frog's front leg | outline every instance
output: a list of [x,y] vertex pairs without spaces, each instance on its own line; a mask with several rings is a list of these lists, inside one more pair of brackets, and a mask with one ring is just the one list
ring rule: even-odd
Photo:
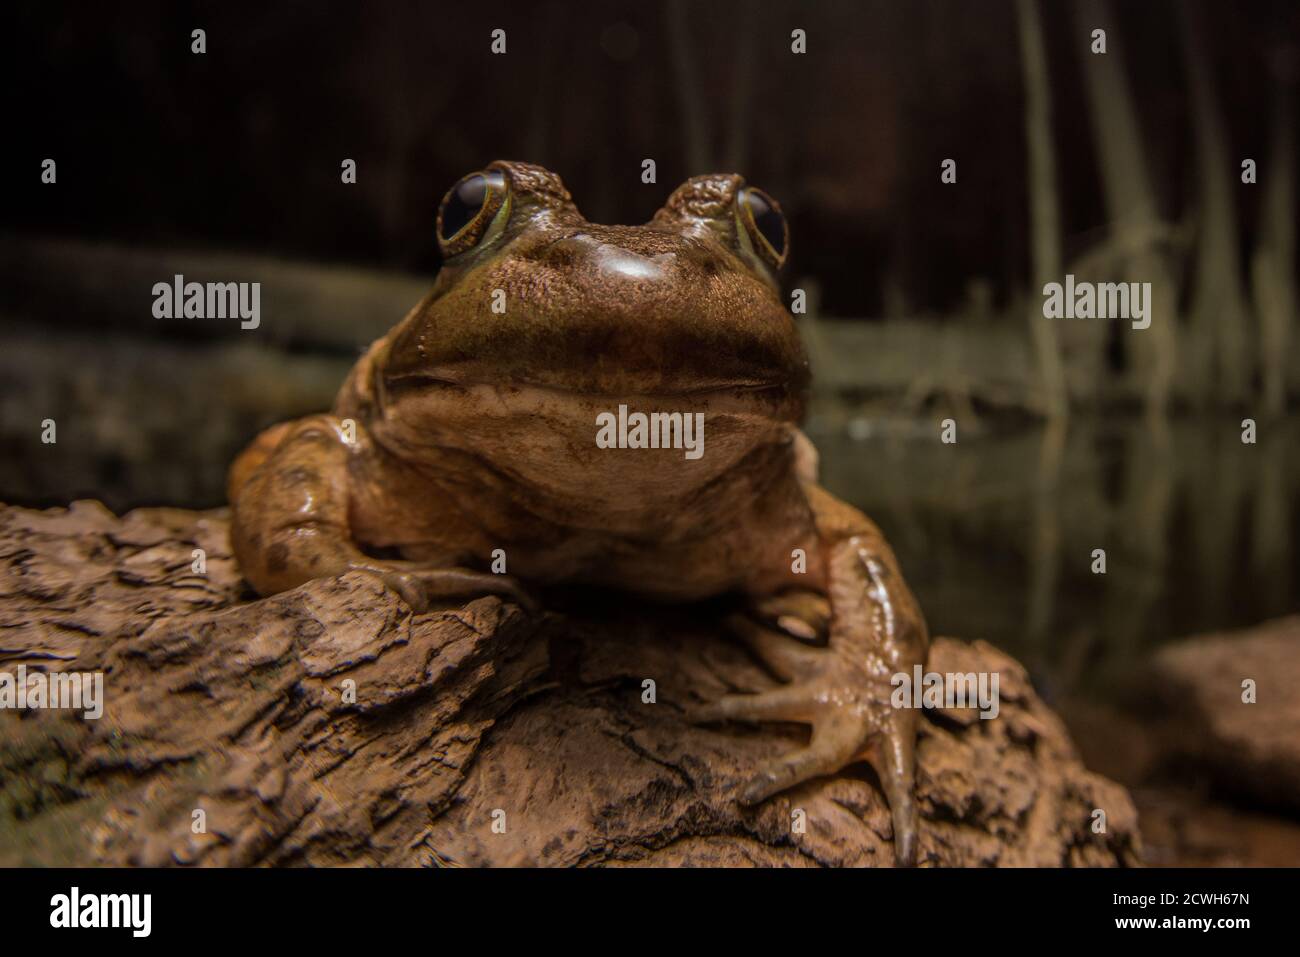
[[804,488],[814,515],[824,570],[825,596],[799,591],[758,601],[756,611],[789,632],[807,637],[827,628],[829,635],[825,647],[806,644],[743,616],[731,622],[739,634],[787,685],[756,694],[728,695],[699,711],[697,720],[795,721],[813,725],[809,746],[772,761],[752,778],[740,793],[742,802],[755,803],[808,779],[833,773],[858,760],[868,760],[875,766],[891,810],[894,827],[896,860],[911,865],[916,859],[917,826],[913,787],[917,711],[892,707],[892,677],[925,662],[929,642],[925,622],[880,532],[868,518],[810,482]]
[[345,429],[341,419],[330,415],[316,415],[274,427],[263,434],[233,463],[227,489],[232,508],[231,544],[245,578],[263,596],[285,591],[312,579],[359,571],[378,577],[418,612],[437,598],[493,593],[507,596],[530,608],[532,601],[513,578],[460,567],[441,567],[415,562],[376,559],[366,554],[354,538],[350,520],[352,512],[352,467],[356,457],[366,455],[370,442],[359,422]]

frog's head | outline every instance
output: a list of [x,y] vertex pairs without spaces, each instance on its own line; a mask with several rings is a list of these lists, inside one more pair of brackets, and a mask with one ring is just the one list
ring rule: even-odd
[[788,227],[777,203],[736,175],[699,176],[680,186],[648,224],[637,226],[592,225],[580,214],[558,176],[536,165],[497,161],[459,181],[445,196],[438,214],[437,233],[445,262],[432,291],[395,334],[385,364],[390,381],[410,376],[453,383],[534,386],[589,396],[726,396],[766,415],[792,420],[800,414],[808,380],[807,361],[792,318],[781,300],[776,276],[788,253]]

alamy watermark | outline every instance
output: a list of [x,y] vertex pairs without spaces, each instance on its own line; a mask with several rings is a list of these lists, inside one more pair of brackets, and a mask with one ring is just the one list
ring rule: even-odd
[[617,413],[603,412],[596,416],[596,443],[599,448],[642,449],[683,449],[687,460],[700,459],[704,452],[704,413],[658,412],[647,413],[629,412],[627,404],[619,404]]
[[155,318],[190,318],[209,319],[239,318],[241,328],[246,330],[255,329],[260,325],[260,282],[186,282],[182,274],[176,274],[172,282],[158,282],[151,288],[154,297],[153,314]]
[[25,665],[19,665],[14,673],[0,671],[0,709],[55,709],[82,710],[84,719],[98,720],[103,715],[103,672],[52,672],[34,671],[29,674]]
[[1151,282],[1094,283],[1086,281],[1076,282],[1073,274],[1066,274],[1065,283],[1050,282],[1043,286],[1043,316],[1050,319],[1123,319],[1132,321],[1132,328],[1140,330],[1148,328],[1151,322]]
[[130,928],[134,937],[141,938],[151,936],[151,895],[147,893],[119,894],[82,894],[77,886],[72,886],[69,894],[56,894],[51,899],[50,926],[54,928]]
[[999,696],[999,672],[940,673],[924,671],[921,665],[916,664],[912,673],[898,672],[891,677],[891,684],[894,688],[891,698],[892,706],[899,709],[908,708],[949,709],[978,707],[981,719],[995,719],[1000,711]]

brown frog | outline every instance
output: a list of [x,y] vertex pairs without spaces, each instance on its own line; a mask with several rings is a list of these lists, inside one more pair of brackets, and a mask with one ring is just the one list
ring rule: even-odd
[[[350,570],[376,575],[418,611],[437,598],[496,592],[531,605],[522,584],[586,583],[679,602],[736,592],[750,608],[730,624],[786,684],[762,693],[728,695],[692,714],[695,720],[793,721],[812,725],[810,744],[760,767],[739,796],[747,804],[863,759],[874,764],[892,811],[897,860],[910,864],[916,857],[916,811],[912,793],[917,712],[891,707],[891,676],[925,662],[927,626],[887,544],[872,521],[816,484],[816,453],[798,428],[808,381],[807,363],[792,316],[782,305],[776,276],[788,253],[788,227],[776,202],[734,174],[690,178],[644,226],[601,226],[584,220],[557,175],[535,165],[498,161],[454,185],[440,206],[437,231],[445,262],[429,295],[359,360],[330,412],[266,430],[235,462],[229,475],[233,546],[246,579],[264,596]],[[504,560],[511,577],[492,570]]]

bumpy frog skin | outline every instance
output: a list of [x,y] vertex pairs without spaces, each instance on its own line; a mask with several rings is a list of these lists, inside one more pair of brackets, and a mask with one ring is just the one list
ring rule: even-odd
[[[798,429],[808,378],[806,357],[774,279],[786,253],[785,222],[774,202],[733,174],[691,178],[643,227],[587,223],[556,175],[535,165],[500,161],[454,187],[438,216],[445,261],[432,290],[393,331],[370,347],[346,381],[331,412],[271,427],[236,460],[229,475],[233,547],[246,579],[264,596],[353,570],[377,575],[417,611],[442,598],[495,592],[532,606],[523,584],[586,583],[679,602],[736,592],[749,607],[729,623],[785,684],[761,693],[728,695],[693,712],[694,721],[791,721],[812,725],[810,744],[759,767],[739,797],[748,804],[863,759],[874,765],[892,810],[897,861],[915,862],[917,834],[913,779],[917,711],[891,708],[891,676],[924,662],[929,641],[924,621],[877,526],[816,484],[816,452]],[[705,454],[692,460],[679,448],[601,448],[596,443],[597,417],[624,405],[632,412],[704,413]],[[495,549],[503,550],[511,577],[491,572]]]

